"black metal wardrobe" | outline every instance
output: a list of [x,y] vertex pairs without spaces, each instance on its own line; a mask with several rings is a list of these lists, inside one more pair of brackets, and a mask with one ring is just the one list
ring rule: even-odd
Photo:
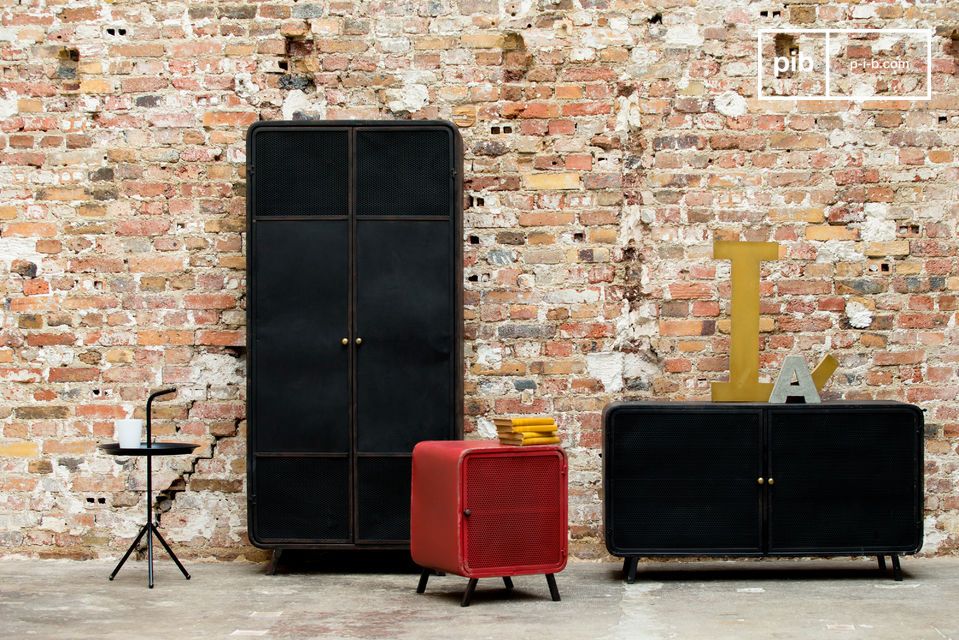
[[400,547],[408,545],[411,448],[419,441],[462,437],[462,143],[456,128],[448,122],[296,121],[256,123],[249,128],[247,141],[248,289],[248,520],[250,541],[264,548]]

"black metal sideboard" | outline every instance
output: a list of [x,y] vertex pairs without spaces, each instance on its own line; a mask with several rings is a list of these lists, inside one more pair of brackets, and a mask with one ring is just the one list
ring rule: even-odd
[[627,582],[634,582],[639,556],[798,556],[875,555],[884,570],[886,554],[892,557],[894,578],[902,579],[898,555],[916,553],[922,545],[923,477],[923,413],[918,407],[903,403],[874,401],[813,404],[620,402],[609,405],[604,412],[604,520],[606,545],[610,553],[623,558]]

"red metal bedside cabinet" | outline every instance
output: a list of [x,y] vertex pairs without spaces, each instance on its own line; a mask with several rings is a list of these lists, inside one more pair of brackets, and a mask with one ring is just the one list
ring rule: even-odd
[[505,446],[491,441],[423,441],[413,449],[411,505],[411,556],[423,569],[417,592],[424,593],[430,572],[446,572],[470,578],[461,606],[468,606],[479,578],[502,577],[508,590],[512,588],[511,575],[545,574],[553,601],[561,600],[553,575],[566,567],[568,553],[567,489],[567,463],[565,453],[558,446]]

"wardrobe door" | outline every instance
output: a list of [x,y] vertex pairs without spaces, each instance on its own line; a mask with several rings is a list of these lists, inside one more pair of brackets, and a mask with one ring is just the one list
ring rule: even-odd
[[350,348],[341,341],[350,335],[350,286],[348,166],[349,130],[263,126],[251,130],[249,266],[249,353],[250,537],[258,544],[345,542],[352,540],[351,511]]
[[357,229],[357,257],[356,336],[363,341],[356,351],[357,452],[411,452],[414,445],[421,440],[450,438],[452,401],[452,298],[450,289],[448,228],[446,224],[395,221],[391,222],[359,222]]
[[255,432],[255,446],[258,453],[349,452],[349,349],[340,342],[349,334],[348,324],[347,221],[270,221],[258,223],[254,322]]
[[[402,541],[408,539],[410,454],[417,441],[453,438],[455,417],[454,322],[455,291],[453,173],[453,148],[451,131],[446,128],[422,128],[384,129],[356,129],[355,301],[354,334],[359,343],[355,345],[355,431],[357,526],[357,542]],[[388,490],[394,482],[403,485],[400,491]]]

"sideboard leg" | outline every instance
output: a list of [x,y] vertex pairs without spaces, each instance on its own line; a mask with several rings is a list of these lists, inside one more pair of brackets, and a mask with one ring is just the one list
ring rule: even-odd
[[551,596],[552,600],[556,602],[560,601],[561,599],[556,582],[554,574],[548,573],[550,574],[546,574],[546,578]]
[[626,584],[632,584],[635,582],[638,566],[638,557],[631,557],[627,559],[626,580]]
[[430,569],[423,569],[419,581],[416,591],[417,594],[421,594],[424,593],[426,588],[431,571]]
[[267,566],[266,571],[266,575],[275,575],[278,567],[281,555],[283,550],[279,548],[274,548],[272,552],[271,558]]
[[503,576],[503,579],[504,583],[507,590],[512,590],[514,587],[511,577],[507,576]]
[[878,562],[878,564],[880,571],[885,572],[887,569],[886,563],[884,555],[879,555],[877,556]]
[[478,579],[474,578],[471,578],[468,583],[468,585],[462,599],[461,604],[462,607],[468,607],[478,582]]
[[892,554],[891,556],[893,567],[893,576],[895,581],[902,581],[903,577],[899,558],[897,554]]

